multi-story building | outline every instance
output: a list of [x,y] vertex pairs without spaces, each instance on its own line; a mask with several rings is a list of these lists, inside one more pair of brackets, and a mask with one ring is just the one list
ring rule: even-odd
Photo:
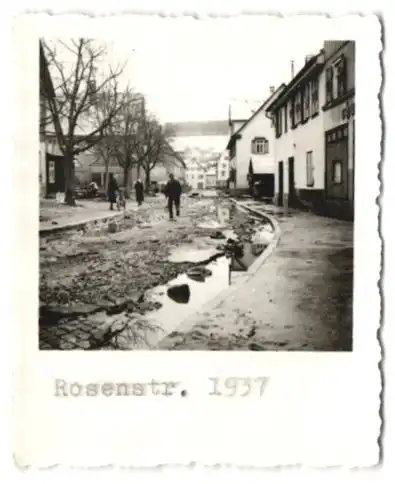
[[324,46],[325,64],[325,103],[322,107],[325,136],[325,192],[326,204],[330,206],[331,213],[340,212],[347,213],[348,218],[352,218],[354,209],[354,176],[355,154],[354,146],[355,140],[355,41],[327,41]]
[[227,187],[230,174],[230,169],[229,154],[228,150],[224,150],[221,154],[219,159],[216,164],[216,184],[218,188],[223,188]]
[[304,66],[285,87],[279,96],[266,106],[266,112],[273,118],[275,134],[274,145],[275,185],[275,201],[278,205],[291,206],[305,205],[316,208],[325,213],[332,214],[342,212],[342,216],[352,217],[351,211],[346,208],[352,206],[352,178],[349,174],[353,165],[353,134],[354,118],[351,100],[354,94],[354,77],[355,47],[353,42],[345,41],[332,41],[324,43],[324,48],[316,55],[307,58]]
[[266,106],[279,96],[285,86],[281,85],[277,90],[273,89],[269,97],[246,121],[238,120],[230,120],[230,125],[231,135],[227,147],[229,151],[231,166],[233,169],[233,177],[234,188],[243,190],[248,189],[251,183],[258,180],[263,180],[267,195],[271,197],[274,195],[274,177],[275,173],[273,143],[274,137],[271,118],[266,115]]
[[61,151],[57,140],[56,131],[62,129],[59,120],[54,120],[51,114],[49,107],[49,102],[56,102],[56,96],[43,46],[39,41],[40,82],[40,111],[39,142],[39,176],[40,196],[45,197],[60,191],[64,191],[65,181],[63,155]]
[[186,165],[186,169],[185,178],[187,184],[194,190],[202,190],[206,188],[206,169],[201,165],[196,157],[192,156],[193,157],[188,157],[185,161]]

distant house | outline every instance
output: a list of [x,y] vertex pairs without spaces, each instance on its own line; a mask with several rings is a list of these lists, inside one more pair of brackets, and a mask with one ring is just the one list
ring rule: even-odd
[[[185,179],[185,174],[186,166],[184,161],[180,154],[176,153],[168,144],[161,160],[158,161],[150,173],[150,181],[159,183],[167,180],[171,172],[176,178],[183,182]],[[105,162],[100,156],[96,156],[95,160],[90,165],[90,169],[91,179],[97,183],[100,187],[105,188]],[[139,177],[144,183],[145,179],[145,172],[141,167],[135,166],[129,171],[128,178],[128,190],[133,189],[134,184]],[[109,163],[109,173],[113,173],[118,181],[123,184],[124,180],[124,170],[119,164],[116,159],[111,158]]]
[[[169,144],[163,157],[155,166],[151,172],[150,176],[151,182],[164,182],[168,180],[170,174],[173,174],[181,183],[185,183],[186,164],[180,153],[175,152]],[[143,170],[139,170],[143,173]]]
[[186,167],[186,172],[185,176],[186,178],[186,182],[192,189],[197,190],[206,189],[206,170],[204,166],[203,167],[196,156],[192,156],[185,159]]
[[219,159],[216,165],[216,183],[217,187],[222,188],[227,187],[228,181],[230,174],[230,165],[229,154],[228,150],[224,150],[221,154]]
[[274,181],[275,173],[273,143],[274,137],[271,120],[266,113],[266,109],[267,105],[280,95],[285,86],[281,85],[276,91],[272,92],[268,99],[246,120],[229,120],[230,132],[230,138],[227,147],[230,154],[231,174],[231,178],[234,188],[241,189],[248,189],[251,181],[263,180],[266,191],[266,196],[270,197],[274,197]]

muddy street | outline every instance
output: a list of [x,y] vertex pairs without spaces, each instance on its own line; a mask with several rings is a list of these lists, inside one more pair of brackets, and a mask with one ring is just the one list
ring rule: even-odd
[[[196,199],[184,197],[181,216],[174,222],[168,220],[164,199],[160,198],[136,210],[127,211],[122,219],[110,231],[108,222],[95,224],[83,230],[68,231],[40,238],[40,346],[44,349],[58,348],[67,349],[106,347],[108,343],[103,336],[103,328],[117,327],[118,322],[125,329],[131,317],[142,321],[142,316],[156,310],[155,327],[164,327],[169,320],[176,321],[175,312],[181,320],[187,308],[163,297],[165,286],[169,281],[188,283],[192,288],[192,296],[186,312],[197,310],[215,291],[225,289],[229,282],[229,263],[224,256],[222,234],[215,229],[222,228],[227,236],[240,237],[247,241],[253,232],[256,221],[242,212],[234,210],[234,206],[227,201],[216,199]],[[208,264],[210,276],[201,281],[198,273],[186,275],[191,269]],[[142,326],[151,327],[149,323],[140,322]],[[94,339],[92,344],[92,334],[98,331]]]

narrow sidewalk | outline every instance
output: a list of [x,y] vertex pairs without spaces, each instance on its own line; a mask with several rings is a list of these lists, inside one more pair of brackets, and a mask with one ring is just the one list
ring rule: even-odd
[[[343,351],[352,349],[352,302],[353,280],[353,224],[308,213],[294,212],[286,216],[276,215],[282,232],[279,244],[260,269],[235,291],[230,291],[229,296],[209,309],[188,321],[161,342],[158,349],[199,350],[209,349],[218,350],[314,350]],[[258,209],[259,204],[254,204],[254,209]]]
[[[39,228],[40,234],[45,234],[74,228],[97,221],[110,219],[123,215],[123,210],[118,211],[115,206],[113,212],[109,208],[109,202],[102,200],[77,200],[77,205],[73,207],[57,203],[52,200],[40,200],[40,221]],[[126,210],[137,210],[137,205],[136,200],[128,200]],[[148,204],[151,200],[147,200]]]

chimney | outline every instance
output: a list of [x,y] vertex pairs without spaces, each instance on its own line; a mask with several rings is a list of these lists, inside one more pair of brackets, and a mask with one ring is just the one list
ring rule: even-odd
[[275,86],[270,86],[269,90],[270,88],[270,92],[272,95],[275,91]]
[[291,64],[291,79],[295,78],[294,77],[294,62],[292,59]]

